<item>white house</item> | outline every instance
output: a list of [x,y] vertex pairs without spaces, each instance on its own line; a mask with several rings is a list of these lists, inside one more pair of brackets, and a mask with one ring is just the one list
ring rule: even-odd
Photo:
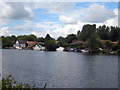
[[21,49],[26,47],[26,41],[18,40],[17,40],[15,44],[12,46],[17,49]]

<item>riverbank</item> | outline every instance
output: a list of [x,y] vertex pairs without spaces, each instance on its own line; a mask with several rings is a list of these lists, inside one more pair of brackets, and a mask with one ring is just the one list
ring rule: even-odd
[[[88,49],[81,49],[77,50],[76,48],[72,49],[74,48],[69,49],[71,48],[67,49],[65,48],[63,51],[59,50],[62,52],[76,52],[88,54],[93,54],[102,55],[100,54],[105,55],[119,55],[120,53],[116,51],[111,51],[103,49],[104,50],[99,50],[96,52],[95,50],[95,52],[87,50]],[[49,50],[40,50],[26,49],[22,49],[8,48],[1,48],[3,49],[16,50],[29,50],[38,51],[42,51],[49,52],[47,51]],[[48,51],[50,52],[54,52],[53,51]],[[55,53],[56,51],[58,50],[54,51]]]

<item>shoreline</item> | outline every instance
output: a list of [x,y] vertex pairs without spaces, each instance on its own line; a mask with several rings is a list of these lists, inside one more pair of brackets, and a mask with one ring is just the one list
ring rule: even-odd
[[34,51],[39,51],[52,52],[74,52],[86,54],[91,55],[95,55],[93,54],[100,55],[120,55],[120,53],[100,53],[102,52],[96,53],[88,52],[76,51],[64,51],[66,50],[60,51],[56,51],[58,50],[54,51],[44,50],[39,50],[27,49],[21,49],[9,48],[1,48],[3,51],[4,49],[11,50],[27,50],[25,51],[29,50]]

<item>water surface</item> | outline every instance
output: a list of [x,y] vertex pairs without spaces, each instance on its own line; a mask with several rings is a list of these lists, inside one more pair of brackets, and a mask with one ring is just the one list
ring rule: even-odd
[[54,84],[56,88],[117,88],[118,86],[118,56],[116,55],[90,55],[81,53],[73,52],[46,52],[42,51],[24,50],[8,50],[4,49],[2,52],[2,68],[3,76],[7,76],[5,75],[10,74],[20,83],[28,83],[33,84],[34,82],[37,86],[38,87],[42,87],[45,82],[47,85],[47,87],[52,87]]

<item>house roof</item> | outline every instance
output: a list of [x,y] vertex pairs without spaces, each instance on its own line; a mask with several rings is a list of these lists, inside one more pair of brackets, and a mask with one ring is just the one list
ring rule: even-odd
[[118,41],[114,42],[111,43],[118,44]]
[[27,41],[22,40],[18,40],[19,44],[26,44]]
[[76,42],[72,42],[71,45],[80,44],[84,42],[82,41],[74,41]]
[[37,41],[27,41],[28,45],[34,45],[38,43]]

